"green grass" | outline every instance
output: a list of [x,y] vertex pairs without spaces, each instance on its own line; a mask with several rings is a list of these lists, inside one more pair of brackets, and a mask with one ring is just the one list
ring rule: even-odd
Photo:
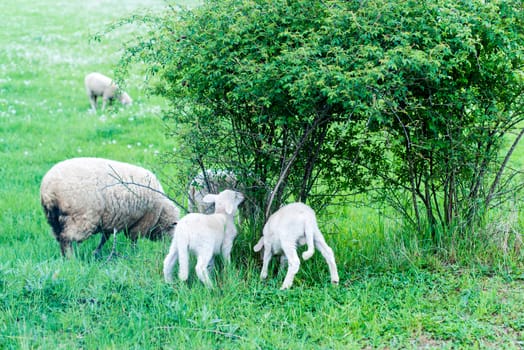
[[[522,252],[495,250],[508,232],[520,231],[524,225],[522,207],[494,213],[494,226],[472,238],[478,241],[477,251],[456,246],[456,251],[431,252],[417,236],[401,228],[394,218],[382,216],[371,208],[334,207],[319,216],[320,225],[336,254],[341,277],[340,286],[331,286],[326,264],[318,254],[302,265],[291,291],[278,291],[285,274],[274,267],[267,283],[259,282],[260,261],[250,249],[259,233],[245,226],[233,250],[233,264],[225,270],[219,262],[213,278],[216,288],[206,290],[191,272],[189,283],[164,284],[161,265],[170,243],[140,240],[136,249],[121,235],[117,241],[121,258],[109,261],[93,259],[91,253],[99,240],[93,238],[77,246],[77,258],[63,260],[39,204],[39,187],[42,176],[57,161],[76,156],[100,156],[138,164],[157,171],[162,182],[169,183],[171,174],[181,170],[161,157],[176,146],[166,135],[161,118],[164,101],[145,95],[140,68],[131,73],[126,88],[135,101],[129,109],[116,107],[103,114],[88,113],[89,104],[83,88],[83,77],[87,72],[98,71],[111,75],[118,61],[120,45],[141,28],[127,27],[112,33],[99,43],[88,41],[91,35],[100,31],[112,21],[140,8],[160,8],[161,0],[100,1],[82,2],[38,0],[0,1],[0,18],[3,28],[0,32],[0,238],[0,349],[175,349],[194,348],[261,349],[488,348],[518,349],[524,347],[524,268]],[[524,164],[524,151],[521,145],[514,159],[515,167]],[[493,244],[485,244],[485,237],[492,237]],[[182,196],[170,188],[170,196]],[[109,243],[103,252],[107,256],[111,247]]]

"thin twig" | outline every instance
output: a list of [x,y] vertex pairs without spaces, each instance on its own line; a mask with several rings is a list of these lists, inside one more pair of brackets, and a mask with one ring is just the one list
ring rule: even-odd
[[524,129],[522,129],[514,141],[507,153],[502,164],[501,165],[491,186],[487,197],[485,202],[487,207],[488,207],[493,197],[495,190],[497,187],[499,183],[503,173],[508,163],[510,158],[523,135],[524,135]]
[[179,203],[173,198],[167,195],[167,194],[160,190],[155,189],[148,185],[138,183],[131,181],[124,181],[122,177],[110,166],[114,173],[114,176],[113,174],[109,174],[109,175],[119,182],[117,183],[112,185],[108,185],[105,187],[110,187],[118,185],[123,185],[130,191],[134,193],[130,187],[129,186],[131,185],[143,188],[145,188],[161,195],[171,201],[176,205],[181,208],[185,210],[187,210],[184,206]]

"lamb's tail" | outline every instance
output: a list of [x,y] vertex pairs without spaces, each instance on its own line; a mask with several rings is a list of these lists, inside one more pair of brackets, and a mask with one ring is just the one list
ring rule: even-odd
[[264,244],[264,237],[261,237],[254,247],[255,248],[253,248],[255,252],[258,252],[263,248]]
[[305,261],[312,257],[315,251],[314,240],[315,237],[319,231],[318,226],[316,220],[314,216],[313,217],[307,216],[304,223],[304,233],[306,238],[307,250],[303,252],[302,257]]

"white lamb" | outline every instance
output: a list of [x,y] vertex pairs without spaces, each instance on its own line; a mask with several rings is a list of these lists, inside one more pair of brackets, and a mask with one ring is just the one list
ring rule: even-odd
[[288,289],[292,286],[294,278],[300,267],[300,260],[296,251],[297,245],[300,246],[307,244],[307,249],[302,255],[304,260],[311,258],[316,247],[324,257],[328,265],[332,283],[339,283],[339,277],[333,251],[327,244],[322,234],[319,229],[314,211],[310,207],[303,203],[298,202],[284,206],[270,216],[263,228],[263,236],[254,247],[254,251],[257,252],[264,248],[264,253],[262,270],[260,276],[263,280],[267,278],[269,261],[274,254],[279,254],[283,253],[288,263],[288,270],[284,281],[280,290]]
[[208,268],[214,256],[221,253],[226,263],[229,263],[233,242],[237,234],[237,230],[234,221],[234,216],[239,204],[243,201],[244,197],[242,193],[229,190],[225,190],[216,195],[208,194],[202,199],[206,202],[215,204],[215,214],[190,213],[183,217],[176,226],[169,252],[164,261],[163,273],[166,282],[172,282],[172,270],[178,258],[179,266],[179,280],[187,281],[189,272],[189,251],[197,256],[195,269],[198,278],[208,287],[212,286],[208,272]]
[[179,210],[164,194],[162,187],[153,173],[141,167],[121,162],[99,158],[73,158],[55,164],[44,176],[40,187],[41,201],[46,217],[61,248],[62,256],[72,256],[72,242],[81,242],[96,233],[102,233],[101,241],[95,251],[97,255],[110,235],[122,231],[135,243],[139,235],[154,240],[161,238],[163,234],[171,234],[174,226],[179,218]]
[[227,188],[236,188],[237,180],[235,174],[229,171],[221,170],[211,170],[209,169],[204,172],[198,173],[189,185],[188,196],[188,203],[189,211],[209,214],[214,212],[214,208],[213,203],[207,203],[202,200],[208,194],[216,194]]
[[100,73],[94,72],[87,75],[84,80],[86,91],[89,98],[92,109],[96,112],[97,100],[98,97],[102,97],[102,110],[104,110],[107,102],[111,103],[116,98],[124,105],[130,105],[132,101],[131,97],[126,92],[120,91],[119,87],[114,83],[112,79]]

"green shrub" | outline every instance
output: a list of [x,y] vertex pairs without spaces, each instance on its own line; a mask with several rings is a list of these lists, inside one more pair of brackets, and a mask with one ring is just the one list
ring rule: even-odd
[[492,204],[502,201],[515,182],[509,181],[515,173],[507,173],[507,162],[524,132],[520,130],[513,144],[501,155],[507,135],[521,124],[523,117],[524,12],[519,1],[452,1],[418,2],[407,0],[393,2],[373,1],[209,1],[190,11],[171,9],[157,16],[134,17],[127,20],[150,25],[148,34],[129,44],[122,58],[123,69],[136,60],[145,62],[154,80],[153,91],[171,101],[169,116],[174,136],[182,146],[176,155],[190,162],[194,169],[221,168],[233,170],[239,175],[255,213],[262,219],[282,203],[291,200],[308,201],[317,208],[349,193],[368,191],[382,202],[387,202],[421,233],[427,227],[433,241],[438,242],[438,232],[461,231],[479,222]]

